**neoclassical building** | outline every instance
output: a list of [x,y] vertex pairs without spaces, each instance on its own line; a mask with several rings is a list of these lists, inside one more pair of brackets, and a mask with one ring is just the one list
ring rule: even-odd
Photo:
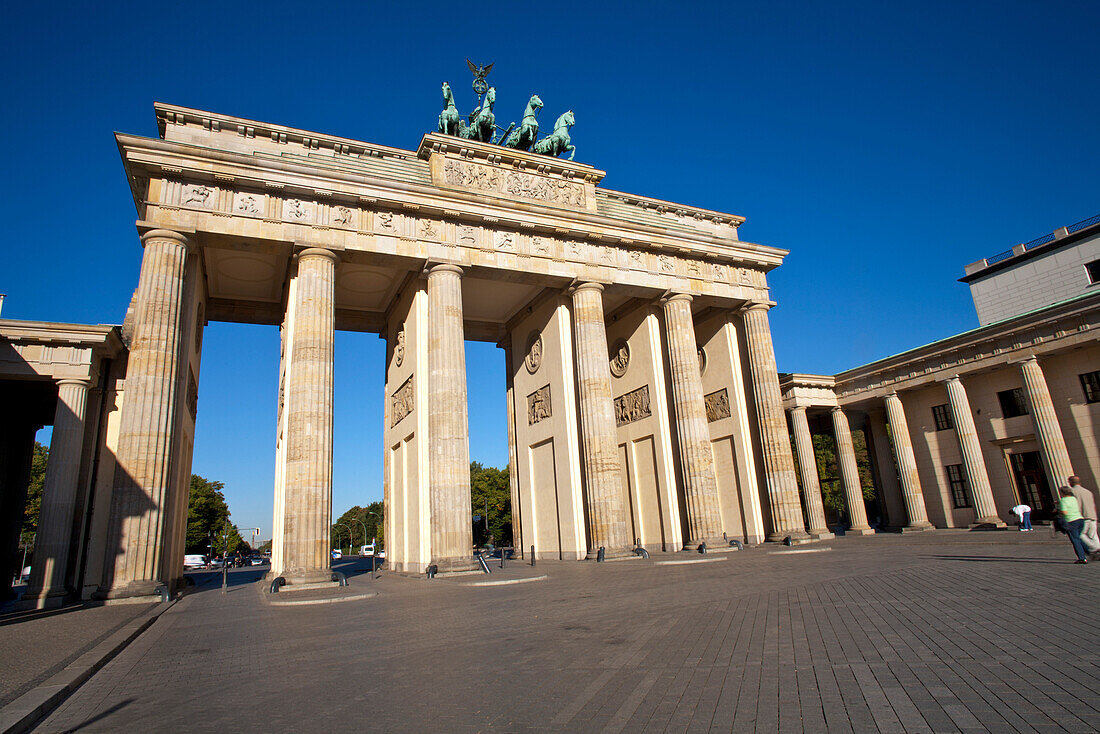
[[[1092,217],[967,266],[962,281],[970,285],[981,327],[832,376],[790,374],[782,376],[783,401],[790,418],[803,487],[811,496],[819,485],[808,418],[820,427],[825,416],[836,440],[841,479],[854,532],[865,532],[866,514],[851,444],[849,424],[857,423],[866,433],[878,500],[871,508],[883,526],[907,530],[933,527],[1003,527],[1013,505],[1023,502],[1035,508],[1037,518],[1048,519],[1054,506],[1053,492],[1075,473],[1095,493],[1100,485],[1100,341],[1100,217]],[[810,515],[810,527],[823,526],[824,520]]]

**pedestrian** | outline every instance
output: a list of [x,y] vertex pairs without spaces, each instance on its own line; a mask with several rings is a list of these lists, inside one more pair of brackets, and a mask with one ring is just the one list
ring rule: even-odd
[[1086,553],[1080,537],[1084,522],[1080,510],[1080,504],[1070,488],[1064,486],[1059,489],[1059,511],[1063,525],[1077,556],[1076,564],[1087,564]]
[[1020,504],[1011,508],[1011,512],[1017,515],[1019,519],[1019,531],[1023,532],[1032,531],[1031,518],[1031,507],[1021,502]]
[[1100,550],[1100,540],[1097,536],[1097,511],[1095,499],[1093,493],[1080,485],[1080,478],[1074,475],[1067,478],[1069,488],[1078,501],[1084,523],[1081,535],[1081,539],[1086,551],[1095,557]]

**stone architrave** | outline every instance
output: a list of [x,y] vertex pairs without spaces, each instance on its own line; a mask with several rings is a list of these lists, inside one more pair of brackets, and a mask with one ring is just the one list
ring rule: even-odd
[[451,264],[438,264],[428,270],[429,380],[428,384],[431,548],[431,559],[441,572],[474,569],[470,483],[468,418],[462,301],[461,268]]
[[809,521],[808,534],[816,539],[826,539],[834,537],[828,530],[824,516],[820,484],[808,421],[806,407],[796,406],[790,410],[794,439],[794,447],[797,454],[802,483],[803,494],[806,504]]
[[934,528],[928,519],[914,453],[902,403],[896,392],[888,395],[884,400],[893,444],[898,465],[898,471],[909,524],[902,531],[913,531],[928,530]]
[[294,309],[290,335],[291,345],[285,390],[286,430],[286,467],[283,505],[281,573],[290,585],[330,581],[331,572],[329,520],[331,516],[334,388],[333,367],[335,331],[335,272],[338,256],[328,249],[310,248],[298,253],[293,302],[288,307]]
[[[1023,361],[1020,365],[1042,455],[1046,464],[1051,490],[1056,493],[1056,487],[1066,486],[1068,477],[1074,474],[1070,461],[1066,445],[1044,375],[1035,356]],[[1056,506],[1058,498],[1056,494],[1053,498]]]
[[611,379],[602,298],[603,286],[597,283],[583,283],[572,289],[576,365],[584,476],[587,492],[589,516],[588,557],[593,560],[601,546],[609,556],[629,553],[630,543],[623,498],[615,418],[611,389]]
[[851,527],[844,532],[855,535],[873,535],[874,531],[868,524],[862,490],[849,422],[842,408],[836,407],[831,412],[837,448],[837,454]]
[[47,468],[43,490],[38,529],[34,542],[34,560],[29,586],[23,598],[24,602],[34,601],[34,605],[39,608],[61,604],[63,597],[72,591],[68,588],[69,562],[73,530],[73,520],[78,497],[78,479],[83,444],[89,382],[82,380],[60,380]]
[[663,300],[674,412],[682,472],[688,536],[684,546],[696,546],[704,542],[713,547],[722,544],[722,522],[699,360],[691,307],[692,296],[678,293]]
[[998,517],[991,488],[966,391],[959,377],[954,375],[946,380],[946,386],[965,468],[977,515],[974,525],[993,525],[997,527],[1005,527],[1006,523]]
[[183,409],[183,396],[179,394],[182,346],[186,261],[191,246],[186,237],[172,230],[156,229],[142,236],[144,251],[138,287],[134,298],[133,327],[125,381],[125,399],[121,412],[111,514],[112,536],[117,539],[119,549],[106,597],[152,596],[161,582],[168,583],[179,559],[163,558],[164,539],[170,536],[172,461],[177,410]]
[[789,536],[793,542],[808,540],[800,504],[792,452],[782,402],[768,316],[769,304],[757,302],[748,305],[743,311],[750,368],[760,432],[762,453],[773,528],[767,540],[778,541]]

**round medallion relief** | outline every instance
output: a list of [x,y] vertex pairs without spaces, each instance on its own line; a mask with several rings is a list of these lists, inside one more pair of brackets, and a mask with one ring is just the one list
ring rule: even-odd
[[704,373],[707,365],[707,356],[704,348],[700,347],[698,349],[698,357],[700,375]]
[[527,342],[527,350],[525,358],[525,366],[530,374],[535,374],[542,364],[543,354],[543,342],[541,336],[538,332],[532,332],[529,336]]
[[620,339],[614,343],[610,360],[610,370],[615,377],[622,377],[627,371],[630,359],[630,352],[628,343],[624,339]]

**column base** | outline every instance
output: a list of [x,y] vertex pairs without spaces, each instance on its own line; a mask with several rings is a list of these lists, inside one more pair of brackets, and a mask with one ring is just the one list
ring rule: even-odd
[[[835,538],[835,534],[827,529],[814,529],[812,528],[807,530],[808,536],[814,540],[827,540]],[[794,542],[793,537],[791,542]]]
[[15,603],[14,609],[18,611],[22,611],[48,609],[56,609],[65,605],[72,597],[65,592],[57,592],[55,593],[46,593],[24,594],[20,600]]
[[[332,582],[332,569],[312,569],[310,570],[300,570],[296,572],[285,572],[280,574],[286,581],[286,586],[296,586],[308,584],[318,584]],[[274,577],[269,571],[268,576]]]
[[912,524],[901,529],[901,533],[907,533],[920,532],[934,530],[935,526],[925,520],[921,522]]
[[141,581],[134,581],[124,585],[105,590],[96,591],[92,596],[95,600],[103,600],[126,599],[140,597],[155,597],[159,600],[158,587],[165,585],[157,580],[143,580]]
[[[615,548],[606,547],[604,555],[605,559],[616,558],[620,558],[633,555],[633,545]],[[585,560],[594,561],[598,560],[598,548],[596,549],[590,549],[586,555]]]
[[472,555],[468,557],[453,557],[449,558],[433,559],[431,563],[437,566],[437,573],[442,574],[475,571],[480,571],[480,565]]
[[717,536],[713,537],[687,540],[681,550],[697,552],[700,544],[705,542],[708,551],[730,547],[728,539]]
[[847,535],[866,536],[874,535],[876,531],[869,526],[864,525],[862,526],[854,526],[845,530],[843,534]]
[[997,516],[979,518],[968,526],[970,530],[995,530],[1007,528],[1007,524]]
[[799,529],[794,531],[784,532],[774,532],[766,537],[768,542],[782,542],[789,537],[792,545],[806,544],[815,541],[804,529]]

